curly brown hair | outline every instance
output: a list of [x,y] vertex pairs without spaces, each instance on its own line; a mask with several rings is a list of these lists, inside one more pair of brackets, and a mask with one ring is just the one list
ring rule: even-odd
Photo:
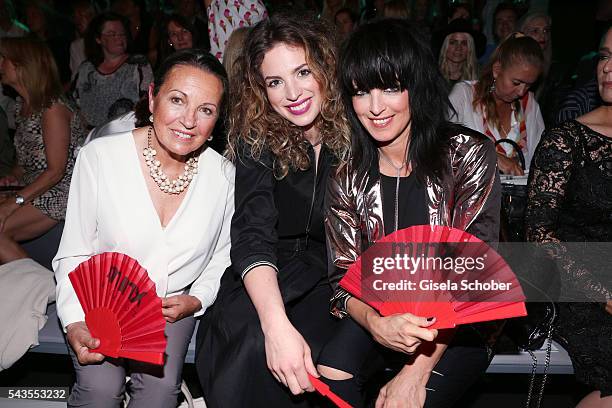
[[347,121],[336,75],[336,48],[332,30],[324,23],[310,18],[296,17],[286,14],[277,14],[253,27],[246,41],[243,52],[235,64],[239,70],[231,86],[231,112],[229,118],[228,147],[227,156],[234,162],[238,157],[238,145],[246,149],[246,153],[258,161],[264,151],[271,153],[273,160],[274,174],[277,179],[281,179],[287,175],[290,170],[306,170],[311,164],[307,153],[308,145],[305,141],[303,130],[281,116],[273,109],[268,100],[265,83],[260,70],[265,54],[275,46],[281,43],[304,48],[306,61],[320,87],[323,98],[320,114],[316,120],[315,126],[319,130],[321,141],[341,162],[348,157],[350,145],[350,128]]

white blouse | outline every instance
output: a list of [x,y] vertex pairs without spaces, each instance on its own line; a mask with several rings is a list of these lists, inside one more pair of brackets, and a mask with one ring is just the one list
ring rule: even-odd
[[[449,97],[457,115],[451,115],[450,120],[482,133],[485,132],[482,109],[473,109],[472,103],[474,96],[474,85],[477,81],[463,81],[454,85]],[[533,93],[529,92],[528,101],[525,110],[525,121],[527,136],[527,142],[523,151],[526,167],[528,170],[534,151],[538,144],[544,129],[544,121],[538,103],[534,97]],[[520,136],[519,122],[514,111],[511,118],[511,128],[508,133],[507,137],[518,143]],[[490,126],[489,129],[495,138],[495,140],[499,140],[501,136],[497,128]],[[513,147],[506,143],[501,145],[508,155],[512,154]]]
[[70,188],[65,225],[59,249],[53,261],[53,266],[57,283],[57,312],[64,328],[71,323],[84,320],[84,314],[67,275],[80,264],[95,254],[114,251],[126,254],[135,259],[148,271],[150,277],[155,283],[158,296],[163,297],[187,293],[201,300],[202,308],[195,316],[201,315],[215,300],[222,274],[230,264],[230,224],[234,209],[234,166],[209,147],[200,154],[198,171],[176,213],[164,229],[161,224],[150,196],[138,158],[139,153],[131,131],[96,139],[82,148],[77,159]]

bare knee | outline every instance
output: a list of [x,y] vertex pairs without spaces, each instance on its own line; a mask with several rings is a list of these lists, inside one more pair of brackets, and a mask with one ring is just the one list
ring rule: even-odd
[[353,375],[347,372],[338,369],[323,365],[319,364],[317,367],[317,371],[324,377],[333,380],[347,380],[353,378]]

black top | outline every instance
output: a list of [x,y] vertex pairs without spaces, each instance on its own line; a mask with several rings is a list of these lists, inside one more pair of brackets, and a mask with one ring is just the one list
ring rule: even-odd
[[[399,229],[407,228],[411,226],[429,224],[428,212],[426,206],[426,194],[424,186],[418,180],[413,171],[409,176],[400,178],[398,214],[398,225]],[[383,216],[385,236],[395,231],[395,209],[396,187],[397,178],[381,174],[381,184],[383,211]]]
[[[288,175],[280,180],[275,179],[272,169],[273,164],[270,154],[263,154],[258,162],[246,154],[242,154],[236,162],[235,213],[232,220],[231,233],[232,246],[231,251],[232,270],[241,276],[253,264],[269,264],[275,266],[282,275],[282,269],[289,260],[284,256],[279,256],[279,248],[285,249],[290,246],[300,245],[300,256],[306,263],[323,265],[326,261],[324,219],[324,198],[327,182],[333,169],[333,157],[323,145],[321,150],[317,170],[313,166],[303,171],[289,171]],[[314,149],[310,146],[308,152],[311,163],[315,163]],[[320,273],[326,276],[325,266]]]

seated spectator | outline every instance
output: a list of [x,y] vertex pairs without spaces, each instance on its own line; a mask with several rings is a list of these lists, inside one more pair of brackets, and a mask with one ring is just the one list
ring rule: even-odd
[[151,19],[147,16],[144,0],[111,0],[111,11],[125,18],[128,23],[127,25],[131,40],[131,45],[129,49],[130,53],[145,55],[146,56],[152,48],[151,39],[151,34],[152,26]]
[[173,0],[172,2],[174,6],[174,12],[188,21],[191,26],[198,32],[199,38],[199,43],[198,47],[206,50],[210,50],[210,39],[208,33],[208,25],[205,10],[202,10],[202,0]]
[[[605,104],[591,112],[546,131],[535,153],[528,185],[528,201],[526,215],[527,239],[531,241],[554,245],[554,254],[561,277],[561,294],[563,299],[581,300],[573,303],[558,303],[558,316],[555,333],[561,344],[569,352],[577,380],[594,389],[576,406],[582,408],[612,408],[612,348],[609,343],[612,338],[612,280],[608,264],[598,267],[593,265],[593,260],[578,255],[564,246],[563,242],[580,242],[591,243],[612,241],[612,169],[611,165],[612,151],[612,88],[609,84],[612,80],[612,28],[601,45],[597,74],[600,96]],[[608,258],[609,251],[601,254],[602,261]],[[589,248],[598,248],[595,243]]]
[[98,126],[112,119],[133,109],[135,104],[147,91],[152,79],[152,70],[144,55],[131,55],[127,52],[130,36],[127,23],[121,16],[111,13],[105,13],[94,18],[90,24],[86,36],[86,52],[89,59],[80,66],[74,82],[73,95],[90,127]]
[[453,3],[449,6],[448,19],[449,25],[453,20],[457,19],[461,19],[470,20],[471,16],[471,13],[469,4],[457,2],[458,3]]
[[485,52],[479,60],[480,65],[485,65],[488,61],[499,43],[516,30],[518,18],[518,13],[512,4],[508,3],[500,3],[496,8],[493,15],[493,19],[491,23],[494,40],[494,42],[487,44]]
[[28,3],[25,9],[25,20],[32,34],[45,42],[51,51],[56,63],[62,84],[68,85],[71,77],[70,74],[69,61],[70,55],[69,51],[70,43],[70,34],[64,28],[67,26],[58,23],[62,16],[54,12],[52,8],[41,0],[36,0]]
[[15,17],[15,10],[13,2],[10,0],[0,0],[0,38],[9,37],[20,37],[25,35],[29,32],[26,26],[18,21]]
[[74,106],[64,99],[56,65],[50,51],[41,40],[30,38],[6,38],[0,44],[0,71],[3,84],[11,86],[18,92],[17,108],[17,127],[14,139],[17,161],[22,173],[22,181],[25,186],[15,196],[0,202],[0,264],[28,257],[19,242],[36,238],[49,230],[65,217],[66,204],[77,144],[84,136],[85,131],[83,123]]
[[[493,140],[508,139],[518,144],[523,153],[527,168],[544,128],[544,124],[538,103],[529,89],[537,80],[542,71],[544,60],[540,46],[531,38],[516,32],[500,44],[483,70],[478,81],[457,83],[451,91],[450,98],[456,114],[451,114],[451,120],[483,133]],[[517,159],[518,154],[512,145],[502,142],[497,148],[499,169],[505,174],[524,175],[523,170]]]
[[410,19],[410,12],[405,1],[401,0],[392,0],[384,4],[384,9],[382,14],[383,18],[387,18]]
[[596,77],[582,86],[570,92],[561,103],[559,107],[556,119],[556,125],[560,124],[566,121],[574,119],[591,111],[598,107],[602,104],[601,98],[599,94],[599,88]]
[[486,40],[482,34],[473,31],[468,20],[460,19],[454,19],[445,29],[434,34],[434,49],[439,50],[438,64],[441,72],[451,85],[451,86],[460,81],[469,80],[476,80],[478,77],[478,66],[477,57],[483,54]]
[[338,32],[340,39],[343,39],[349,35],[354,29],[358,21],[358,16],[349,8],[345,7],[337,11],[334,19],[334,23]]
[[[226,107],[227,79],[223,67],[216,59],[204,51],[191,49],[176,52],[162,64],[149,91],[149,124],[133,131],[100,138],[82,148],[78,157],[71,187],[65,226],[59,250],[53,262],[57,283],[57,314],[65,331],[77,379],[68,402],[70,406],[119,407],[125,388],[125,376],[128,371],[133,385],[129,390],[131,407],[164,408],[177,407],[183,363],[196,321],[194,317],[202,314],[213,302],[218,291],[220,277],[230,262],[230,223],[234,209],[234,166],[206,145],[218,118]],[[91,333],[68,275],[79,264],[94,255],[112,251],[124,253],[138,261],[147,271],[160,297],[167,341],[163,366],[144,364],[133,360],[108,358],[94,351],[100,342]]]
[[159,48],[157,57],[161,62],[174,52],[183,49],[192,48],[209,49],[209,44],[202,44],[200,31],[185,18],[177,14],[174,14],[166,18],[161,28]]
[[17,181],[16,177],[12,173],[15,166],[15,151],[13,142],[8,130],[8,122],[7,117],[3,110],[0,107],[0,186],[15,184]]
[[77,0],[73,5],[73,19],[76,31],[77,37],[70,45],[70,63],[71,77],[73,80],[77,73],[79,67],[86,59],[84,37],[86,31],[89,24],[96,14],[94,9],[89,0]]

